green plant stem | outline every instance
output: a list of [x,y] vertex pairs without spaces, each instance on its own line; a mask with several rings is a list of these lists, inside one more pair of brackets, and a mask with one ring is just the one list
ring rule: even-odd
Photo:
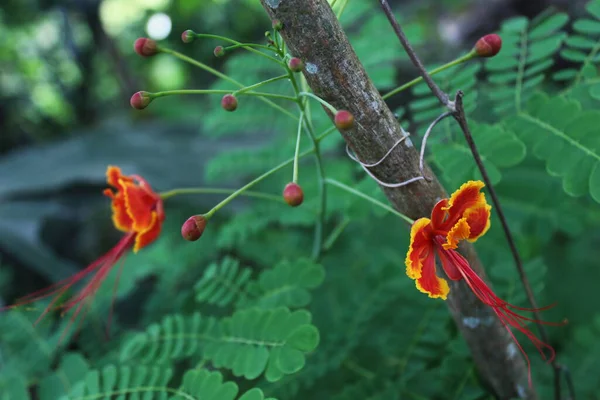
[[248,51],[264,57],[281,65],[283,62],[276,58],[255,49],[257,48],[265,49],[272,51],[272,49],[267,46],[256,44],[249,44],[243,43],[227,37],[212,34],[194,33],[194,36],[198,38],[209,38],[221,40],[231,43]]
[[[216,76],[241,88],[245,87],[245,85],[234,79],[212,68],[207,65],[182,54],[173,50],[166,48],[160,47],[160,51],[164,53],[169,54],[173,56],[200,68]],[[289,117],[297,121],[298,117],[289,111],[268,99],[263,97],[259,97],[259,99],[273,108],[276,109]]]
[[326,251],[328,251],[342,234],[346,227],[350,224],[351,220],[348,216],[344,216],[342,220],[334,229],[329,236],[325,241],[323,248]]
[[299,153],[301,138],[301,137],[304,115],[301,111],[300,115],[297,132],[296,145],[295,150],[293,170],[293,176],[292,181],[297,184],[298,176],[298,169]]
[[337,109],[326,101],[317,96],[312,93],[308,92],[300,92],[296,94],[299,97],[308,97],[312,98],[316,100],[326,107],[334,114],[337,112]]
[[[431,76],[446,70],[450,68],[465,62],[477,57],[477,55],[473,49],[472,51],[463,56],[456,59],[429,72]],[[394,95],[403,91],[423,81],[423,78],[420,76],[402,85],[381,96],[384,100],[389,98]]]
[[[232,194],[218,204],[205,214],[204,213],[205,218],[209,219],[209,218],[239,195],[241,195],[245,192],[250,188],[293,162],[295,158],[291,158],[264,173],[239,189],[235,190]],[[301,158],[316,151],[314,147],[300,153],[298,157]],[[317,138],[321,140],[327,136],[335,130],[330,130],[332,131],[326,131]]]
[[[164,192],[160,193],[161,198],[165,200],[175,196],[183,195],[200,194],[230,194],[235,192],[235,189],[219,188],[177,188]],[[240,195],[268,200],[276,201],[282,203],[285,201],[280,196],[266,193],[251,191],[246,191],[240,194]]]
[[243,88],[238,90],[233,93],[234,95],[241,94],[254,89],[268,84],[274,82],[284,79],[288,79],[288,74],[287,74],[279,76],[275,77],[274,77]]
[[336,186],[348,192],[364,199],[394,214],[402,219],[411,225],[415,222],[412,219],[380,201],[365,194],[351,187],[331,178],[326,178],[325,182],[334,186]]
[[181,90],[172,90],[153,93],[149,93],[151,98],[155,98],[168,96],[175,95],[183,95],[206,94],[227,94],[242,95],[258,97],[264,98],[265,97],[287,100],[296,102],[296,100],[294,97],[270,93],[260,92],[233,92],[229,90],[203,89],[185,89]]
[[[315,135],[313,126],[310,120],[306,120],[305,129],[313,145],[315,156],[315,160],[317,172],[317,177],[319,188],[319,208],[317,212],[317,220],[315,226],[314,242],[312,256],[314,260],[319,260],[323,247],[323,234],[326,216],[327,189],[325,182],[326,177],[320,150],[320,139]],[[294,73],[286,66],[287,72],[297,97],[297,103],[301,113],[302,119],[306,119],[307,106],[307,102],[303,102],[301,96],[309,96],[321,101],[317,96],[307,92],[300,92],[298,86]]]

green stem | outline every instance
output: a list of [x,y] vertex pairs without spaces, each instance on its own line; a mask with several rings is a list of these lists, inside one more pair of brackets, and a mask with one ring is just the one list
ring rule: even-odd
[[274,77],[258,83],[245,87],[234,92],[233,93],[234,96],[238,94],[241,94],[254,89],[265,85],[274,82],[284,79],[285,79],[289,78],[287,74],[279,76],[275,77]]
[[292,181],[297,184],[298,176],[298,167],[299,153],[301,137],[304,115],[301,111],[298,126],[296,143],[294,159],[293,172],[293,177]]
[[217,35],[209,34],[194,33],[194,36],[201,38],[210,38],[222,40],[233,44],[239,47],[241,47],[251,52],[264,57],[281,65],[283,62],[276,58],[257,50],[252,47],[256,47],[266,49],[272,51],[272,49],[267,46],[255,44],[246,44],[227,37]]
[[[240,188],[236,190],[229,196],[223,200],[214,207],[208,212],[204,215],[206,219],[210,218],[218,211],[238,196],[243,194],[248,189],[262,181],[276,172],[293,163],[294,159],[295,158],[291,158],[264,173],[247,184]],[[313,148],[300,153],[298,157],[301,158],[305,156],[314,152],[316,150]]]
[[296,95],[299,97],[310,97],[316,100],[326,107],[334,114],[337,112],[337,109],[326,101],[317,96],[312,93],[308,92],[301,92]]
[[335,126],[332,126],[323,132],[323,133],[316,137],[316,141],[319,142],[321,141],[332,133],[338,130],[337,129]]
[[344,216],[342,220],[335,228],[330,234],[328,238],[325,240],[324,249],[326,251],[330,250],[335,242],[341,235],[347,226],[350,224],[351,220],[348,216]]
[[[437,68],[429,72],[429,75],[434,75],[443,71],[447,69],[455,66],[477,57],[475,50],[472,51],[463,56]],[[389,98],[394,95],[403,91],[423,81],[423,77],[418,77],[387,93],[381,96],[384,100]]]
[[[192,89],[190,90],[186,89],[184,90],[172,90],[153,93],[149,93],[151,98],[166,97],[164,96],[179,95],[206,94],[232,94],[231,90],[202,89]],[[235,95],[242,95],[260,97],[267,97],[292,101],[296,101],[295,97],[270,93],[260,92],[248,92],[245,91],[241,92],[233,92],[234,96]]]
[[368,201],[392,213],[401,218],[408,223],[412,225],[415,222],[412,219],[380,201],[365,194],[357,190],[338,181],[333,179],[327,178],[326,183],[336,186]]
[[[319,206],[315,228],[313,251],[312,255],[315,260],[319,260],[323,247],[323,233],[326,216],[326,187],[325,180],[326,176],[320,151],[320,139],[316,137],[311,121],[307,121],[305,125],[305,129],[313,144],[315,156],[315,161],[317,169],[317,176],[319,188]],[[312,97],[328,105],[329,103],[323,101],[313,94],[306,92],[299,92],[298,85],[296,81],[295,76],[292,71],[288,69],[288,73],[298,100],[302,96]],[[307,106],[307,102],[302,102],[300,99],[297,103],[301,113],[305,118]],[[333,114],[337,111],[333,108]]]
[[[171,55],[182,60],[198,67],[212,74],[241,88],[245,87],[245,85],[214,69],[205,64],[193,59],[173,50],[166,48],[161,47],[160,51]],[[263,97],[259,97],[260,100],[267,104],[271,107],[283,113],[293,119],[297,121],[297,116],[275,103],[268,99]]]
[[[177,188],[164,192],[160,193],[161,198],[164,200],[175,196],[193,194],[230,194],[235,192],[235,189],[217,188]],[[277,201],[278,202],[285,202],[280,196],[260,192],[250,191],[244,191],[241,195],[249,197],[261,198],[261,199]]]

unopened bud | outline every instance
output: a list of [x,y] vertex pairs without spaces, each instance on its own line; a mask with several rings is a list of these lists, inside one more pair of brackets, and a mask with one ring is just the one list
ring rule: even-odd
[[489,34],[482,37],[476,42],[475,47],[476,54],[481,57],[492,57],[499,53],[501,49],[502,45],[502,41],[500,36],[496,34]]
[[346,130],[351,129],[354,125],[354,117],[349,111],[345,110],[338,110],[334,117],[334,123],[337,128],[341,130]]
[[302,189],[297,183],[291,182],[286,185],[283,192],[283,197],[286,203],[292,207],[296,207],[302,204],[304,195]]
[[226,51],[223,46],[216,46],[213,52],[216,58],[217,57],[223,57],[226,53]]
[[183,224],[181,228],[181,234],[184,239],[188,241],[195,241],[199,239],[202,235],[206,226],[207,222],[206,218],[202,215],[194,215],[186,220]]
[[142,91],[138,91],[140,92],[136,92],[131,98],[130,101],[130,105],[134,108],[140,110],[144,109],[149,105],[152,100],[148,92]]
[[289,69],[294,72],[299,72],[304,68],[304,64],[302,60],[301,59],[296,57],[292,57],[289,61],[288,64]]
[[221,104],[222,108],[226,110],[231,112],[236,110],[237,108],[238,102],[236,98],[236,97],[231,94],[227,94],[225,95],[224,95],[221,101]]
[[283,28],[283,24],[280,20],[276,19],[272,21],[272,26],[274,30],[278,31],[282,29]]
[[181,36],[183,42],[186,43],[190,43],[194,41],[195,39],[195,32],[191,30],[187,30],[183,32]]
[[134,49],[137,54],[144,57],[148,57],[156,55],[159,52],[157,44],[154,40],[147,38],[138,38],[134,43]]

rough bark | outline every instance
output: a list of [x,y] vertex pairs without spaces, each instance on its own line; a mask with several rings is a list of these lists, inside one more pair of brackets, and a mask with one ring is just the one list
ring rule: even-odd
[[[281,33],[292,55],[305,61],[304,75],[313,92],[339,109],[349,110],[355,116],[355,127],[351,130],[340,132],[359,159],[366,163],[376,162],[393,146],[402,134],[398,123],[369,78],[326,0],[260,0],[263,6],[271,18],[280,20],[284,25]],[[506,330],[490,308],[482,304],[463,282],[450,282],[451,290],[447,304],[458,327],[469,346],[481,377],[499,399],[519,398],[536,399],[535,392],[527,385],[527,368],[518,350]],[[390,202],[396,209],[414,219],[429,215],[434,204],[443,197],[447,197],[447,193],[427,166],[425,175],[432,177],[431,181],[421,180],[399,188],[382,188]],[[400,182],[420,175],[418,153],[409,139],[394,150],[386,160],[371,170],[383,182]],[[460,249],[475,271],[485,279],[480,262],[472,246],[466,245]],[[390,29],[388,34],[382,26],[382,37],[373,38],[373,49],[396,41]],[[403,254],[399,254],[399,274],[403,269]]]

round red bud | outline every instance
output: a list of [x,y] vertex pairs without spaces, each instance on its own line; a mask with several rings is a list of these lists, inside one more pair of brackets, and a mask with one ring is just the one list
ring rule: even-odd
[[226,54],[226,50],[222,47],[224,46],[216,46],[213,52],[216,58],[217,57],[222,57]]
[[338,110],[334,117],[334,123],[337,128],[341,130],[346,130],[351,129],[354,125],[354,117],[349,111],[345,110]]
[[502,45],[502,41],[500,36],[496,34],[489,34],[482,37],[476,42],[475,47],[475,51],[478,56],[483,57],[492,57],[499,53],[501,49]]
[[141,110],[146,108],[150,103],[152,100],[148,92],[142,91],[138,91],[140,92],[136,92],[131,98],[130,101],[130,105],[135,109]]
[[296,207],[302,204],[304,196],[302,189],[297,183],[291,182],[286,185],[283,192],[283,197],[286,203],[292,207]]
[[195,37],[195,32],[191,30],[187,30],[183,32],[181,36],[183,42],[186,43],[190,43],[194,41]]
[[304,68],[304,64],[302,60],[301,59],[296,57],[292,57],[289,61],[288,64],[289,69],[294,72],[299,72]]
[[272,22],[272,26],[274,30],[278,31],[282,29],[283,27],[283,23],[279,20],[278,19],[274,19]]
[[188,241],[195,241],[199,239],[202,235],[206,226],[207,222],[206,218],[202,215],[194,215],[186,220],[183,224],[181,228],[181,234],[184,239]]
[[156,55],[159,52],[157,44],[154,40],[147,38],[138,38],[134,43],[134,49],[137,54],[144,57],[148,57]]
[[234,112],[237,108],[238,102],[236,98],[236,97],[231,94],[228,94],[224,95],[221,101],[221,107],[227,111]]

